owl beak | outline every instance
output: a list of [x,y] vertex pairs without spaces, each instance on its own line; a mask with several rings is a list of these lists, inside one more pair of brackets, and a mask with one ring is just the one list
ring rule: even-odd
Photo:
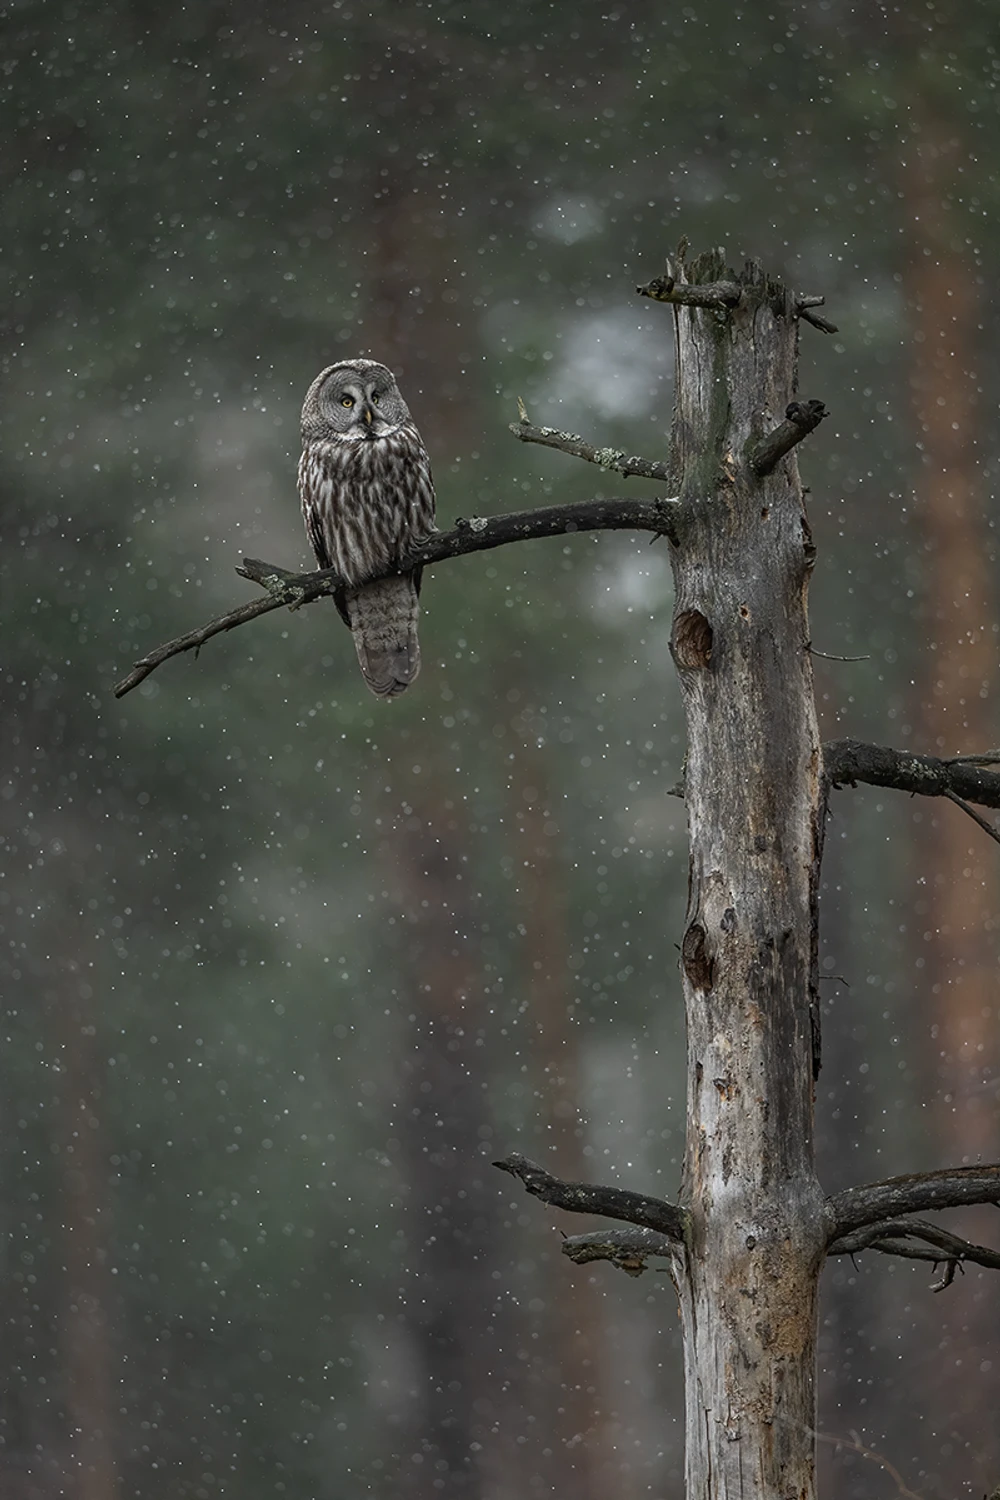
[[370,427],[373,420],[373,413],[371,407],[366,406],[363,413],[363,418],[366,424]]

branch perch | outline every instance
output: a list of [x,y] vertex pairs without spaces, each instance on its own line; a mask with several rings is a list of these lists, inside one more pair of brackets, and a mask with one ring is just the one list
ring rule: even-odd
[[[391,572],[396,575],[466,554],[488,550],[515,542],[593,530],[651,531],[658,535],[668,532],[670,507],[676,502],[666,498],[618,498],[610,497],[491,517],[459,520],[451,531],[436,533]],[[115,687],[115,696],[120,698],[136,687],[165,660],[191,650],[197,651],[206,641],[270,611],[283,607],[296,608],[337,592],[344,582],[333,569],[299,573],[247,558],[237,572],[268,589],[268,597],[246,603],[198,628],[153,649],[134,664],[133,668]]]
[[687,1224],[687,1213],[676,1205],[629,1190],[563,1181],[518,1152],[512,1152],[506,1157],[493,1163],[495,1167],[519,1179],[527,1191],[551,1206],[574,1212],[601,1215],[650,1229],[674,1242],[684,1243]]

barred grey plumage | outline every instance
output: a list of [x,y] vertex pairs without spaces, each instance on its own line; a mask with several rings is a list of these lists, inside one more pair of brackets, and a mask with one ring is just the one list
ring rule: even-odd
[[298,471],[299,489],[306,529],[320,567],[335,567],[348,586],[335,596],[337,607],[351,630],[365,682],[378,697],[392,698],[405,690],[420,670],[417,624],[421,570],[368,584],[364,580],[400,562],[434,530],[435,498],[428,455],[390,370],[375,361],[359,358],[340,362],[323,370],[308,389],[301,415],[303,448]]

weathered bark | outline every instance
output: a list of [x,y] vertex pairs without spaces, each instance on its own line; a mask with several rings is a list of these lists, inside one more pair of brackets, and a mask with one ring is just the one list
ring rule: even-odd
[[[672,516],[671,551],[676,587],[672,648],[682,685],[688,731],[686,787],[690,848],[690,892],[681,956],[688,1029],[688,1133],[682,1202],[691,1216],[687,1245],[673,1256],[685,1341],[688,1499],[812,1497],[817,1285],[824,1249],[821,1196],[813,1164],[813,1072],[815,1053],[815,899],[820,847],[821,758],[813,703],[806,596],[813,553],[795,458],[789,453],[764,477],[754,473],[753,456],[795,397],[797,323],[791,295],[751,264],[738,278],[739,304],[707,309],[676,298],[677,385],[672,454],[678,469],[681,501]],[[710,255],[694,263],[689,282],[731,282],[720,261]]]

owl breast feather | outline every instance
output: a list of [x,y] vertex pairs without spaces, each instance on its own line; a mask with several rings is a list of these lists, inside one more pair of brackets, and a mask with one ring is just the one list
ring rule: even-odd
[[434,494],[426,452],[415,429],[402,429],[378,440],[318,440],[305,445],[300,463],[299,484],[307,530],[320,567],[335,567],[347,583],[356,585],[399,564],[434,528]]

